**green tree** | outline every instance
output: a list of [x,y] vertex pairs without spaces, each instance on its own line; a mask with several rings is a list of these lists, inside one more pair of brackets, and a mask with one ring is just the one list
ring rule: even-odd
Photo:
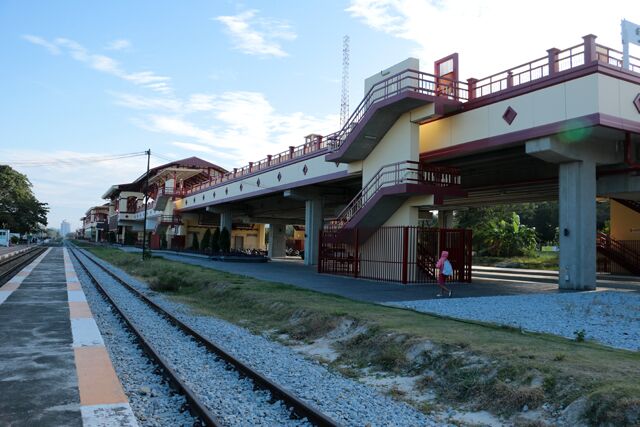
[[211,243],[211,233],[210,229],[207,228],[204,234],[201,244],[201,249],[206,252],[210,249]]
[[486,226],[481,228],[479,233],[481,238],[487,245],[486,250],[488,255],[495,256],[503,256],[508,257],[525,254],[535,250],[538,241],[535,229],[528,227],[520,222],[520,216],[516,213],[512,211],[510,219],[495,219],[488,222]]
[[229,253],[230,251],[230,234],[226,227],[224,227],[220,233],[219,244],[220,250],[224,253]]
[[32,185],[26,176],[16,171],[9,166],[5,165],[0,165],[0,227],[9,228],[12,232],[25,233],[36,231],[40,225],[47,226],[47,220],[46,216],[49,210],[48,205],[37,200],[33,194],[32,189]]
[[193,235],[193,241],[191,249],[197,251],[199,251],[200,247],[198,240],[198,234],[194,232]]
[[217,254],[220,250],[220,231],[219,227],[214,230],[214,232],[211,241],[211,250],[213,254]]

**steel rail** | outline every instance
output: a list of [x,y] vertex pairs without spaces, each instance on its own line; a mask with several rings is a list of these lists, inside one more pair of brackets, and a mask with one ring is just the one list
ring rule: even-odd
[[[9,257],[0,263],[0,285],[4,283],[23,268],[29,264],[46,250],[46,248],[38,247]],[[6,270],[4,267],[13,263],[18,261],[15,265],[9,266]]]
[[[154,361],[161,368],[163,375],[169,382],[173,389],[184,395],[189,405],[188,410],[206,426],[212,426],[216,427],[225,425],[208,410],[204,404],[197,396],[179,377],[175,370],[171,368],[167,361],[163,358],[147,340],[142,333],[135,325],[128,315],[117,305],[112,297],[77,254],[78,248],[72,248],[70,251],[88,276],[96,288],[116,311],[127,327],[134,335],[148,357]],[[85,255],[87,259],[91,258]]]
[[137,289],[126,282],[117,275],[89,256],[84,255],[91,261],[111,277],[146,303],[170,322],[186,333],[194,338],[208,349],[219,357],[227,362],[243,375],[251,379],[258,386],[269,391],[276,400],[281,400],[287,404],[287,406],[293,408],[293,412],[300,417],[304,417],[317,426],[338,426],[340,425],[311,404],[303,401],[297,397],[290,391],[272,381],[233,356],[219,345],[214,343],[175,317]]

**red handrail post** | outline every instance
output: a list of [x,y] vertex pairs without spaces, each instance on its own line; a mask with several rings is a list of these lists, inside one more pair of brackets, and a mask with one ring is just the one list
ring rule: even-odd
[[593,35],[594,34],[590,34],[583,37],[584,43],[584,64],[588,64],[597,60],[597,56],[596,43],[595,41],[597,36]]
[[552,48],[547,50],[548,56],[548,63],[549,75],[553,75],[557,73],[559,71],[558,56],[560,49],[556,48]]
[[408,281],[408,253],[409,227],[405,226],[403,228],[403,232],[402,267],[402,283],[407,285]]
[[322,265],[323,257],[322,246],[323,248],[322,240],[323,242],[323,231],[321,230],[319,231],[318,256],[318,268],[317,266],[318,273],[323,273]]
[[470,101],[476,98],[476,85],[478,81],[478,79],[473,78],[469,78],[467,79],[468,93],[467,97],[469,101]]
[[293,146],[289,146],[289,158],[292,159],[294,158],[294,153],[295,147]]
[[359,235],[358,228],[355,228],[354,232],[354,277],[358,279],[359,273]]

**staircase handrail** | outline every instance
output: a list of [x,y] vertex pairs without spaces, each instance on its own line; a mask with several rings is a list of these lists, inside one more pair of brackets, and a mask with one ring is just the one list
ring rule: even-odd
[[617,240],[613,238],[608,234],[601,232],[597,232],[597,244],[602,248],[616,253],[623,258],[627,262],[633,264],[636,268],[640,268],[640,253],[630,249]]
[[442,187],[454,185],[460,185],[460,175],[459,170],[455,168],[421,164],[420,162],[407,160],[382,166],[376,173],[339,214],[336,218],[329,220],[327,224],[329,229],[334,228],[340,228],[351,220],[360,209],[365,206],[378,191],[384,187],[410,182],[425,184]]
[[466,82],[457,81],[412,69],[405,69],[374,84],[369,90],[341,129],[335,133],[325,137],[329,147],[332,151],[337,150],[344,142],[349,134],[373,104],[408,91],[442,97],[455,100],[468,100],[468,86]]

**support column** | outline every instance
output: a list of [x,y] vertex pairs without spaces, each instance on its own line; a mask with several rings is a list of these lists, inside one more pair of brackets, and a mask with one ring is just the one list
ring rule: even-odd
[[317,265],[318,261],[319,243],[319,238],[323,223],[323,204],[321,198],[315,198],[305,201],[305,231],[304,264],[307,265]]
[[286,225],[276,224],[271,224],[269,232],[269,239],[268,256],[272,258],[277,257],[284,257],[286,254]]
[[263,250],[266,248],[265,237],[265,225],[263,224],[256,224],[258,228],[258,244],[257,249]]
[[227,228],[228,232],[231,237],[232,227],[232,213],[230,209],[228,209],[220,212],[220,229],[222,232],[222,229]]
[[584,290],[592,290],[596,288],[596,164],[591,160],[585,160],[559,164],[559,230],[560,250],[559,287],[563,289]]

